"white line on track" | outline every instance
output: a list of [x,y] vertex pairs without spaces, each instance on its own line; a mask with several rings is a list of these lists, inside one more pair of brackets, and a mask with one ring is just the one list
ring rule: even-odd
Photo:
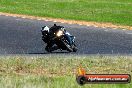
[[123,29],[121,30],[125,30],[127,29]]
[[52,22],[56,22],[58,21],[54,21]]
[[13,16],[14,18],[18,16]]
[[43,20],[41,19],[36,19],[39,20]]
[[[85,24],[82,25],[88,26],[92,26],[96,27],[97,25],[96,24],[92,22],[80,21],[75,21],[74,23],[74,20],[68,20],[70,21],[64,20],[65,22],[63,23],[72,24],[81,24],[81,22]],[[13,17],[15,15],[16,17],[30,19],[36,19],[36,20],[40,18],[33,16],[22,15],[16,14],[15,14],[4,13],[0,12],[0,15],[8,16],[12,16]],[[125,28],[122,30],[132,29],[132,27],[130,26],[120,26],[112,24],[111,25],[115,27],[108,27],[110,28],[115,29],[122,28],[120,29]],[[47,18],[48,20],[49,21],[56,22],[60,22],[60,24],[63,20],[64,19],[60,20],[58,19],[56,20],[52,18],[49,18],[41,17],[42,20],[46,21]],[[107,26],[103,27],[102,23],[97,23],[98,25],[98,27],[104,28],[108,28],[106,27],[110,25],[106,23],[103,23]],[[54,20],[55,20],[56,21],[54,21]]]
[[25,19],[27,17],[21,17]]
[[44,21],[48,21],[50,20],[46,20]]
[[63,23],[65,22],[60,22]]

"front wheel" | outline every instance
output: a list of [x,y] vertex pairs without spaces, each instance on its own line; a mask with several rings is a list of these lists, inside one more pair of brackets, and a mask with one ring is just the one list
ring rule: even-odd
[[63,42],[67,49],[67,51],[72,52],[73,52],[73,50],[71,46],[65,42],[63,40]]
[[76,45],[75,44],[71,47],[73,48],[73,52],[77,52],[78,49]]

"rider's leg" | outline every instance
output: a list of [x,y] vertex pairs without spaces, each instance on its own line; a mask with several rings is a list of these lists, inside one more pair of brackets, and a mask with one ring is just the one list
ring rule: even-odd
[[54,44],[51,42],[47,42],[47,45],[45,49],[48,51],[51,51],[51,49]]
[[53,45],[56,44],[52,41],[53,42],[48,42],[46,47],[46,51],[48,48],[48,50],[53,51],[58,49],[58,46]]

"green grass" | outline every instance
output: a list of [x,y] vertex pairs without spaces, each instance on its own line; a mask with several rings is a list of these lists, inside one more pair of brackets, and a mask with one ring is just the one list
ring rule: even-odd
[[105,22],[109,22],[115,24],[132,26],[132,1],[130,0],[0,0],[0,12],[6,12],[11,13],[24,14],[38,16],[45,17],[62,18],[66,19],[83,20],[88,21]]
[[99,74],[97,73],[104,74],[124,74],[131,74],[132,76],[132,57],[130,56],[73,56],[75,55],[67,56],[64,55],[60,56],[57,55],[53,56],[48,55],[44,56],[1,56],[0,59],[0,87],[3,88],[130,88],[132,85],[132,83],[128,84],[87,84],[83,86],[78,85],[76,82],[76,78],[77,70],[80,64],[86,69],[87,73],[92,74]]

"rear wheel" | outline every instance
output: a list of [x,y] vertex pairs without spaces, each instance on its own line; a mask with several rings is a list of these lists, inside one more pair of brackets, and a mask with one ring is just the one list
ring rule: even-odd
[[50,53],[53,51],[48,47],[46,47],[45,50]]
[[51,50],[50,49],[46,47],[45,50],[50,53],[51,53]]

